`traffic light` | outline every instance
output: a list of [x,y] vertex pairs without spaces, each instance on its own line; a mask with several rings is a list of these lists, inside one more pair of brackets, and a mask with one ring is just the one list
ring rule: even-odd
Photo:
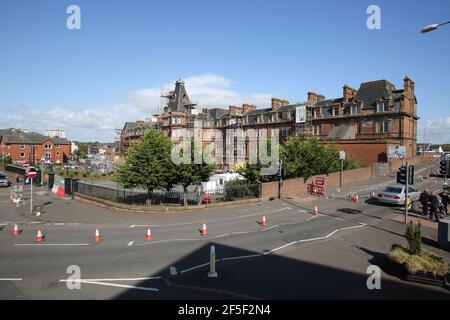
[[399,169],[398,173],[397,171],[397,183],[401,184],[406,185],[407,173],[407,168],[406,166],[402,166]]
[[408,184],[410,185],[414,185],[414,166],[410,165],[409,164],[408,175]]
[[440,174],[445,176],[449,177],[450,165],[450,160],[441,160],[440,163]]

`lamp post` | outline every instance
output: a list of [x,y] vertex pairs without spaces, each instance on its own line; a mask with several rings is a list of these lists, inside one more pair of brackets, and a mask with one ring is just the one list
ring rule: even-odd
[[448,24],[450,24],[450,21],[448,21],[438,24],[432,24],[425,27],[421,29],[421,33],[427,33],[438,29],[442,26]]

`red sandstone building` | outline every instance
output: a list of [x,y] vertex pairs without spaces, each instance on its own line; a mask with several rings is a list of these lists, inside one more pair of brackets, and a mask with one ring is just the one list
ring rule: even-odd
[[0,155],[5,157],[10,156],[13,163],[22,163],[27,160],[30,163],[34,163],[43,159],[49,160],[56,164],[60,164],[67,163],[71,153],[71,144],[67,139],[63,138],[45,136],[34,132],[29,133],[16,129],[8,129],[6,130],[0,130]]
[[[130,141],[136,142],[148,126],[162,129],[170,138],[177,138],[181,128],[192,128],[195,121],[201,121],[203,130],[202,142],[204,146],[215,141],[214,137],[210,136],[207,129],[221,129],[224,142],[226,142],[226,129],[239,128],[244,130],[253,129],[260,129],[279,130],[281,143],[295,136],[307,137],[315,136],[339,150],[345,150],[348,156],[355,158],[358,162],[370,164],[377,162],[387,162],[388,146],[406,146],[408,159],[416,155],[417,121],[417,100],[414,93],[414,82],[405,76],[402,89],[398,89],[386,79],[362,83],[357,90],[345,84],[341,97],[326,99],[323,95],[312,92],[307,93],[307,102],[291,104],[287,100],[272,98],[271,107],[257,109],[255,105],[243,104],[242,107],[231,106],[227,109],[219,108],[203,108],[201,112],[196,111],[188,96],[182,81],[177,81],[174,90],[167,95],[168,103],[162,115],[157,115],[156,123],[146,126],[140,123],[126,125],[122,133],[122,152],[130,145]],[[224,150],[224,154],[231,154],[238,158],[243,154],[248,158],[247,144],[243,146],[233,146],[234,150]],[[298,106],[306,107],[307,119],[306,123],[300,124],[295,123],[295,113]],[[224,169],[232,169],[225,164]]]

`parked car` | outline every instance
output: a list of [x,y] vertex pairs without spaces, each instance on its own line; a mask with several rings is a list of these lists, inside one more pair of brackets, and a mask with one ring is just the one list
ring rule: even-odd
[[11,183],[8,179],[7,175],[3,172],[0,172],[0,187],[8,187],[12,184]]
[[[400,184],[394,184],[387,187],[378,194],[378,201],[382,203],[390,204],[395,205],[404,205],[405,201],[405,193],[406,189],[404,185]],[[421,192],[409,186],[408,189],[408,195],[412,202],[418,201],[420,197]]]

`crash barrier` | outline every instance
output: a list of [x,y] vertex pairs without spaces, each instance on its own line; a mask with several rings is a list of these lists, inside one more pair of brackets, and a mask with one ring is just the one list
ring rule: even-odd
[[324,186],[325,182],[325,178],[323,177],[317,177],[314,181],[314,182],[307,185],[307,191],[309,194],[313,194],[321,196],[324,196],[325,192]]
[[55,174],[54,177],[54,183],[52,188],[52,192],[57,195],[61,197],[64,197],[65,195],[65,178],[61,176]]
[[186,192],[180,187],[170,190],[158,190],[148,193],[145,191],[110,187],[89,183],[85,181],[77,181],[74,188],[76,188],[80,194],[102,199],[126,204],[130,204],[154,206],[175,206],[212,204],[222,202],[247,199],[254,199],[260,197],[260,184],[241,184],[237,186],[233,185],[220,187],[212,189],[197,190],[195,186],[189,186]]

